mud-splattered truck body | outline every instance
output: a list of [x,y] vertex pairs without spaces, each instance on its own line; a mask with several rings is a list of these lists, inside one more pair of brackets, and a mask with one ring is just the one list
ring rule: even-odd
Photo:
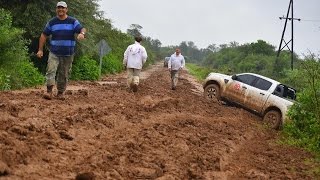
[[247,109],[253,111],[262,116],[264,121],[269,125],[276,129],[280,127],[284,123],[288,109],[293,103],[295,99],[296,95],[295,96],[296,90],[279,82],[274,80],[257,74],[251,73],[245,73],[233,75],[232,76],[218,73],[210,73],[205,80],[203,86],[204,90],[204,94],[207,99],[214,99],[223,100],[241,105]]

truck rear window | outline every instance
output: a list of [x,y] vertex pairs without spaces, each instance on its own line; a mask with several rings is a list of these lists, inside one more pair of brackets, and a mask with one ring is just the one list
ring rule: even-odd
[[273,94],[274,94],[280,97],[287,98],[293,100],[297,99],[296,98],[296,90],[288,86],[281,84],[277,86]]

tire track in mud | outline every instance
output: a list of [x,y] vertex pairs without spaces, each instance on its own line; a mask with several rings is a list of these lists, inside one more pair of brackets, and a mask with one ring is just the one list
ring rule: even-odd
[[[88,172],[94,174],[97,179],[235,179],[243,178],[248,179],[252,178],[265,179],[271,178],[278,179],[311,179],[302,172],[308,167],[303,164],[297,163],[310,156],[302,151],[289,148],[284,148],[273,143],[277,134],[265,129],[259,123],[260,118],[242,109],[206,101],[202,96],[200,85],[184,71],[179,80],[177,90],[171,91],[169,72],[159,64],[141,73],[141,84],[137,93],[130,93],[126,86],[126,74],[111,75],[98,82],[72,82],[65,101],[54,100],[48,101],[41,98],[43,89],[37,89],[0,93],[0,176],[10,179],[73,179],[79,173]],[[298,172],[289,172],[287,166],[298,170]]]

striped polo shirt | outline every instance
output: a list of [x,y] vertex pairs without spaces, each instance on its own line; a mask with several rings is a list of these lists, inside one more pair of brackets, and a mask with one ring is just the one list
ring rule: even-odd
[[79,21],[72,17],[68,16],[65,20],[61,20],[57,17],[52,18],[47,24],[43,32],[46,36],[50,36],[51,34],[50,47],[50,51],[56,55],[57,56],[70,56],[74,54],[75,49],[75,45],[76,43],[74,34],[76,33],[80,33],[82,28],[83,28]]

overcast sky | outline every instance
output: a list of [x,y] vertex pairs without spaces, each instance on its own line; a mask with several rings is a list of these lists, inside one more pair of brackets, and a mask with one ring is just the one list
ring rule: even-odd
[[[234,40],[241,44],[255,42],[260,39],[264,40],[278,48],[284,26],[285,20],[280,20],[279,16],[286,16],[289,4],[289,0],[157,0],[100,0],[100,10],[105,11],[105,17],[112,20],[114,27],[124,32],[128,29],[131,24],[138,24],[143,27],[142,34],[160,40],[163,46],[172,45],[178,45],[183,41],[193,41],[198,48],[205,48],[210,44],[227,44]],[[320,54],[320,0],[294,0],[294,14],[295,18],[301,18],[301,21],[294,21],[294,51],[301,55],[309,50],[318,55]],[[291,38],[291,22],[287,21],[290,23],[286,32],[285,40],[288,42]]]

